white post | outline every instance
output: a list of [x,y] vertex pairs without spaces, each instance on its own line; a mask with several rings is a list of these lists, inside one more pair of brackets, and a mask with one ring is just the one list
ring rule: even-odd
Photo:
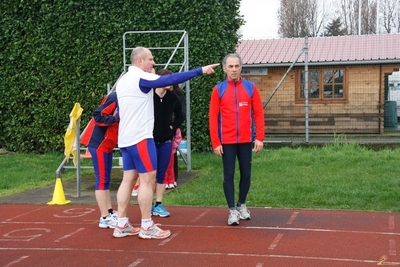
[[361,13],[362,5],[361,0],[359,0],[359,5],[358,10],[359,8],[358,13],[358,34],[361,35]]
[[323,4],[322,19],[322,36],[324,36],[325,30],[325,16],[326,18],[325,13],[325,0],[323,0]]
[[380,0],[377,0],[377,7],[376,11],[377,9],[376,13],[377,11],[376,16],[376,34],[380,34],[379,20],[380,12]]
[[398,33],[400,32],[399,17],[399,2],[400,0],[397,0],[396,3],[396,32]]

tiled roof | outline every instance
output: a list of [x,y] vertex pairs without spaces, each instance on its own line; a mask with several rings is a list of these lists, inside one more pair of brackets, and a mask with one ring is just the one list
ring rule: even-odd
[[[364,35],[308,38],[308,60],[310,65],[343,64],[365,64],[375,62],[396,63],[400,63],[400,34],[385,34],[383,35]],[[283,38],[281,39],[244,40],[240,40],[236,51],[242,58],[244,65],[268,66],[289,66],[298,57],[305,45],[305,38]],[[304,52],[297,61],[304,64]]]

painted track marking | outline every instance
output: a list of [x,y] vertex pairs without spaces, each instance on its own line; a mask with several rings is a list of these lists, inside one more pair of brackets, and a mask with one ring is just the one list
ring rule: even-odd
[[395,221],[394,216],[389,216],[389,229],[393,230],[395,227]]
[[62,237],[54,241],[55,242],[59,242],[64,239],[68,238],[77,233],[85,229],[86,228],[80,228],[70,234],[66,235],[65,235]]
[[[210,256],[225,256],[248,257],[270,258],[285,259],[298,259],[305,260],[328,261],[342,262],[357,263],[368,263],[377,264],[382,261],[363,259],[340,258],[328,257],[300,256],[293,255],[275,254],[277,255],[271,254],[268,255],[264,254],[233,253],[211,252],[185,251],[159,251],[155,250],[151,251],[145,250],[133,250],[111,249],[90,249],[59,247],[61,248],[22,248],[16,247],[14,248],[0,248],[0,251],[66,251],[77,251],[96,252],[103,253],[107,252],[115,254],[116,253],[135,253],[169,255],[173,254],[178,255],[187,255]],[[384,266],[385,265],[400,265],[400,262],[385,262]]]
[[144,259],[142,258],[140,258],[138,259],[128,266],[129,267],[134,267],[141,263]]
[[179,234],[181,232],[175,232],[177,233],[173,233],[169,238],[163,240],[159,245],[160,246],[162,246],[168,243],[169,242]]
[[295,220],[299,213],[300,212],[294,212],[287,223],[285,224],[292,224],[294,220]]
[[395,239],[389,239],[389,255],[394,256],[396,256],[396,243]]
[[202,217],[206,215],[209,211],[206,211],[202,213],[194,219],[193,218],[192,222],[196,222],[197,221]]
[[20,257],[20,258],[9,263],[3,266],[4,267],[8,267],[20,262],[23,260],[28,258],[30,256],[24,256]]
[[276,247],[278,243],[281,239],[283,236],[283,234],[278,234],[276,238],[274,239],[269,248],[271,250],[275,249],[275,247]]

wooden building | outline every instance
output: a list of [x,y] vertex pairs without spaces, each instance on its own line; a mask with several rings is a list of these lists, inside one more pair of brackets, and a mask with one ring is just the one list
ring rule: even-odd
[[[243,63],[242,76],[256,83],[265,102],[266,133],[304,133],[307,124],[310,133],[383,133],[384,127],[388,125],[388,120],[395,120],[397,125],[397,111],[393,111],[389,105],[393,102],[388,100],[388,76],[400,69],[400,34],[390,34],[386,35],[369,35],[307,38],[308,50],[305,38],[283,39],[241,40],[236,51],[242,57]],[[306,78],[306,54],[308,59],[308,86],[305,86]],[[307,110],[305,104],[308,100],[308,106]],[[297,63],[292,66],[297,57]]]

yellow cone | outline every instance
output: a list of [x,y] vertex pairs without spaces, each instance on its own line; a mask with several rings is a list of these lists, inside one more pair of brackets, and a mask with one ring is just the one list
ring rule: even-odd
[[61,178],[57,178],[53,195],[53,197],[52,201],[47,203],[49,205],[55,205],[53,204],[62,205],[67,204],[71,202],[70,200],[66,200],[64,193],[63,187],[62,183]]

